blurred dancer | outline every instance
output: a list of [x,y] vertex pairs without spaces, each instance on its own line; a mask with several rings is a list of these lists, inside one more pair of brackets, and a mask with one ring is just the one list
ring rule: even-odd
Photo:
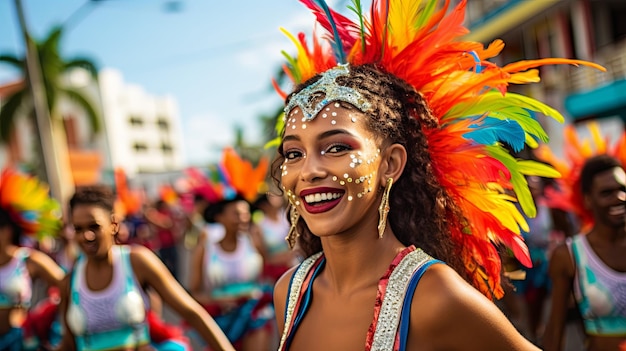
[[149,303],[144,287],[154,289],[160,297],[186,320],[214,350],[234,350],[214,321],[185,291],[157,257],[149,250],[141,246],[115,245],[115,236],[119,228],[118,219],[113,211],[115,197],[109,189],[104,187],[88,187],[77,190],[70,202],[71,220],[75,231],[76,239],[83,253],[68,276],[63,280],[61,309],[65,320],[64,334],[60,350],[146,350],[161,349],[186,350],[184,343],[171,340],[164,341],[152,339],[149,327]]
[[587,338],[587,351],[618,351],[620,344],[626,343],[626,259],[626,181],[626,175],[623,165],[616,159],[607,155],[597,155],[586,160],[580,174],[580,191],[583,196],[583,203],[593,224],[589,230],[576,235],[554,250],[550,264],[550,274],[553,283],[552,308],[544,339],[544,349],[550,351],[562,350],[564,328],[567,315],[567,302],[571,293],[575,296],[578,307],[584,321],[584,327]]
[[207,228],[200,237],[192,256],[190,270],[190,289],[194,297],[212,314],[231,342],[240,350],[269,350],[274,316],[273,311],[271,291],[260,282],[266,251],[261,233],[251,222],[250,201],[256,198],[267,172],[267,159],[263,158],[254,169],[248,160],[243,160],[232,148],[225,148],[218,166],[220,183],[210,185],[211,191],[206,187],[210,183],[200,182],[205,189],[205,193],[211,193],[213,197],[204,197],[210,202],[204,212],[204,220],[208,223]]
[[[31,330],[33,319],[44,318],[40,315],[31,315],[31,320],[26,320],[27,313],[31,304],[33,280],[42,279],[50,287],[57,287],[64,275],[62,269],[47,255],[34,249],[20,246],[25,234],[35,238],[47,235],[55,235],[61,224],[59,207],[57,203],[48,197],[48,189],[38,182],[36,178],[24,175],[6,168],[0,175],[0,350],[9,351],[19,351],[41,346],[33,334]],[[26,332],[22,329],[24,322],[28,325]]]

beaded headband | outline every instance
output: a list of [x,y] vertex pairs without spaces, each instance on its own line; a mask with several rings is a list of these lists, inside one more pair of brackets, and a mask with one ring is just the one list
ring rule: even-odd
[[[297,85],[319,74],[321,79],[294,95],[285,108],[286,115],[297,105],[304,111],[303,122],[310,120],[330,101],[348,102],[364,112],[370,109],[369,102],[353,89],[337,85],[336,79],[349,74],[347,63],[353,67],[369,64],[406,82],[422,95],[434,117],[438,119],[437,127],[424,127],[421,131],[426,137],[434,176],[460,209],[461,216],[450,212],[446,218],[451,239],[459,249],[470,281],[488,297],[501,297],[504,292],[500,283],[501,263],[497,246],[506,245],[524,266],[532,264],[521,234],[529,228],[519,209],[530,217],[536,216],[536,209],[525,179],[526,175],[553,177],[560,175],[554,169],[535,162],[515,158],[503,145],[507,144],[518,152],[526,146],[533,148],[549,137],[532,114],[538,112],[562,122],[564,117],[556,110],[532,98],[506,91],[511,84],[526,84],[540,81],[537,67],[552,64],[570,64],[604,68],[586,61],[552,58],[514,62],[502,67],[491,61],[505,46],[499,39],[487,46],[476,42],[464,41],[463,36],[469,32],[463,25],[467,0],[453,1],[457,4],[451,8],[451,0],[389,0],[373,1],[369,10],[362,8],[360,1],[353,1],[349,8],[354,18],[349,18],[330,8],[325,0],[300,0],[312,11],[324,32],[309,39],[302,33],[295,35],[282,30],[297,48],[296,58],[285,53],[288,63],[284,67],[286,75]],[[282,135],[286,124],[284,119],[277,119],[277,135]],[[284,99],[287,95],[274,80],[274,86]],[[319,38],[329,39],[324,44]]]
[[[340,64],[334,68],[324,72],[319,80],[294,95],[284,109],[285,115],[284,119],[291,110],[297,106],[301,109],[304,115],[303,122],[313,120],[322,109],[331,101],[341,101],[349,103],[361,111],[365,113],[371,108],[371,104],[366,100],[362,96],[359,92],[349,87],[338,85],[337,78],[349,75],[349,68],[348,64]],[[317,98],[321,92],[325,95],[322,99],[316,102]]]

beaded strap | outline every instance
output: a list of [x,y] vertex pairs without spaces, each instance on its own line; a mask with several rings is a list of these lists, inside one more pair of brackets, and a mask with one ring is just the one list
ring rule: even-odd
[[373,341],[370,351],[386,351],[393,350],[399,325],[404,296],[412,276],[421,266],[432,259],[430,256],[420,249],[416,249],[405,256],[389,277],[389,282],[386,289],[375,330]]
[[322,254],[322,252],[320,252],[311,256],[302,262],[294,274],[290,283],[288,294],[288,297],[284,327],[280,343],[278,350],[283,350],[288,334],[293,322],[295,308],[301,293],[303,283],[315,263]]

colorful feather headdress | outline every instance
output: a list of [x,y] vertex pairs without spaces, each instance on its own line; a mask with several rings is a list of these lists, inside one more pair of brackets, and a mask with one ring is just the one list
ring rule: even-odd
[[[350,8],[356,17],[354,21],[329,8],[323,0],[300,0],[314,13],[331,45],[323,45],[319,37],[313,37],[310,47],[303,32],[296,37],[281,28],[297,47],[297,58],[284,53],[289,63],[283,67],[286,75],[296,84],[341,65],[358,65],[374,63],[381,69],[406,81],[422,94],[439,123],[439,128],[425,130],[436,176],[459,206],[466,219],[449,218],[451,236],[461,248],[466,268],[475,285],[486,295],[500,298],[503,294],[500,279],[501,262],[495,245],[503,244],[510,248],[520,262],[529,267],[531,263],[519,229],[528,231],[528,225],[513,201],[518,201],[527,216],[535,216],[536,210],[524,175],[555,177],[559,175],[554,169],[532,161],[515,159],[503,146],[502,141],[518,152],[526,145],[536,147],[539,141],[547,142],[548,136],[531,114],[539,112],[563,122],[563,118],[558,111],[532,98],[507,92],[508,85],[539,82],[538,67],[549,64],[582,64],[605,70],[600,66],[583,61],[564,59],[543,59],[517,62],[501,67],[487,60],[498,55],[505,45],[498,39],[485,48],[481,43],[460,41],[468,31],[463,25],[466,1],[462,1],[449,12],[449,1],[431,0],[373,0],[369,18],[365,16],[359,0],[353,0]],[[277,122],[277,130],[282,136],[285,118]],[[275,87],[284,99],[288,95],[274,82]]]
[[259,194],[264,187],[268,169],[269,161],[267,157],[262,157],[256,167],[253,167],[252,163],[241,158],[233,148],[224,148],[222,158],[214,171],[208,174],[196,168],[190,168],[186,170],[188,187],[192,193],[202,195],[205,199],[211,203],[216,203],[223,200],[228,200],[233,198],[237,195],[244,197],[247,201],[252,202],[256,200]]
[[557,157],[547,145],[542,145],[535,151],[537,158],[552,165],[561,173],[562,177],[556,180],[557,184],[556,189],[546,189],[546,196],[549,206],[573,213],[579,218],[582,233],[592,229],[594,223],[592,213],[585,208],[581,191],[581,182],[580,177],[582,169],[586,160],[596,155],[607,154],[619,160],[624,168],[626,168],[626,132],[624,132],[614,145],[608,137],[603,137],[597,123],[588,123],[587,127],[589,132],[589,138],[584,138],[577,132],[575,127],[571,125],[566,126],[565,131],[564,153],[565,159]]
[[34,236],[39,239],[45,236],[55,236],[61,226],[61,211],[58,202],[49,196],[49,189],[35,177],[19,173],[18,171],[6,168],[0,175],[0,208],[8,212],[11,218],[18,226],[22,228],[24,234]]

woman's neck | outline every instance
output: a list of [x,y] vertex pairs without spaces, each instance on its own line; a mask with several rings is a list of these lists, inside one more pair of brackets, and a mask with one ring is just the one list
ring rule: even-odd
[[88,257],[87,261],[86,263],[91,266],[97,269],[99,269],[106,266],[112,266],[113,264],[113,253],[112,251],[117,248],[117,245],[112,245],[104,256],[96,256]]
[[595,237],[609,244],[622,243],[626,238],[626,228],[622,227],[616,228],[600,224],[596,224],[592,230],[587,234],[592,237]]
[[352,236],[346,235],[324,238],[322,242],[326,263],[322,277],[337,294],[348,294],[373,284],[377,284],[381,277],[385,274],[396,255],[406,247],[400,243],[392,232],[388,230],[381,240],[375,232],[370,235],[356,235]]

